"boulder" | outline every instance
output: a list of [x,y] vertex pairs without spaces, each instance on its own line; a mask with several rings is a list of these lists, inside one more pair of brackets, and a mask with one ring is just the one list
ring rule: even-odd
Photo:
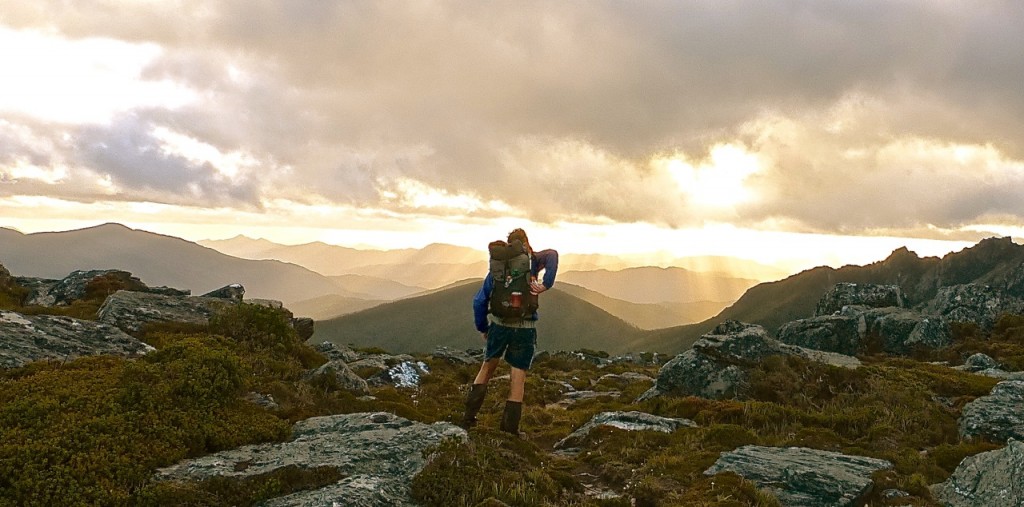
[[138,333],[146,324],[162,322],[176,322],[203,325],[208,324],[210,317],[227,304],[233,304],[232,300],[222,298],[169,296],[135,291],[118,291],[108,297],[98,311],[99,321],[119,328],[129,333]]
[[66,306],[77,300],[82,300],[89,296],[89,288],[112,292],[119,290],[127,290],[175,295],[188,295],[189,291],[182,291],[165,287],[150,288],[138,278],[126,271],[109,269],[110,270],[78,270],[59,280],[54,280],[35,278],[19,278],[21,284],[30,290],[23,304],[49,307],[56,306]]
[[422,375],[429,375],[430,371],[426,364],[420,361],[415,361],[407,360],[391,367],[370,379],[368,382],[372,385],[376,386],[383,385],[391,385],[398,388],[418,388]]
[[311,338],[315,331],[315,321],[311,318],[305,317],[291,318],[291,324],[297,333],[300,339],[304,342]]
[[991,329],[1000,316],[1005,313],[1024,314],[1024,299],[1011,295],[1000,289],[985,285],[971,284],[940,287],[935,297],[929,302],[925,308],[926,313],[942,316],[950,322],[975,322],[983,329]]
[[924,315],[914,311],[895,307],[875,308],[848,304],[837,314],[798,320],[784,324],[778,331],[778,338],[781,342],[808,348],[852,355],[866,352],[869,347],[876,347],[882,352],[895,355],[907,355],[918,349],[934,350],[950,345],[952,341],[952,332],[948,323],[940,317]]
[[479,356],[471,355],[468,351],[453,349],[446,347],[438,347],[432,352],[431,356],[436,359],[440,359],[456,365],[467,365],[478,364],[482,362],[482,352]]
[[550,407],[566,409],[576,403],[585,400],[616,398],[621,397],[621,392],[616,390],[606,391],[595,391],[589,390],[579,391],[573,390],[564,393],[563,399],[546,407]]
[[352,371],[346,363],[342,360],[332,360],[309,373],[308,378],[315,379],[329,375],[332,376],[332,380],[342,389],[353,393],[359,396],[369,395],[370,391],[367,382]]
[[716,463],[703,473],[708,476],[724,472],[732,472],[773,493],[782,505],[805,506],[845,506],[860,505],[873,486],[871,474],[877,471],[890,469],[894,466],[885,460],[798,447],[781,448],[748,445],[722,454]]
[[449,423],[441,422],[429,425],[408,420],[389,413],[357,413],[310,418],[295,424],[289,442],[251,445],[184,461],[156,471],[157,480],[197,481],[217,477],[245,477],[264,474],[289,466],[308,468],[323,466],[336,467],[348,477],[321,489],[302,491],[267,501],[261,505],[272,507],[322,505],[377,506],[413,506],[409,485],[413,476],[427,463],[422,451],[448,438],[466,438],[466,431]]
[[930,487],[933,497],[944,505],[950,507],[973,507],[977,506],[996,507],[1015,507],[1024,505],[1024,483],[1021,479],[1024,475],[1024,443],[1010,438],[1005,448],[985,452],[965,458],[947,481]]
[[155,349],[111,325],[60,316],[29,316],[7,311],[0,311],[0,368],[12,368],[22,366],[29,362],[43,360],[65,360],[83,356],[108,355],[135,357]]
[[863,306],[871,308],[896,307],[901,308],[907,307],[907,301],[900,287],[896,285],[889,285],[846,283],[840,283],[821,297],[815,309],[815,316],[826,316],[835,314],[841,311],[844,307],[852,305]]
[[981,353],[977,353],[968,357],[962,365],[953,368],[963,371],[972,372],[978,372],[991,369],[999,369],[1000,364],[988,355]]
[[1002,442],[1012,438],[1019,440],[1024,440],[1024,380],[1007,380],[999,383],[995,386],[989,395],[977,398],[964,406],[958,423],[960,436],[964,438],[972,438],[978,436],[982,436],[992,440]]
[[601,426],[608,426],[628,431],[658,431],[666,433],[670,433],[684,427],[697,427],[696,423],[687,419],[663,417],[637,411],[627,412],[603,412],[598,414],[577,430],[555,444],[554,449],[560,449],[578,446],[586,436],[594,429]]
[[346,345],[339,345],[332,342],[325,341],[315,345],[313,348],[325,356],[330,360],[342,360],[348,363],[356,361],[360,358],[359,354],[355,352],[352,348]]
[[714,399],[743,397],[750,370],[755,367],[766,357],[776,355],[792,355],[815,361],[842,367],[857,367],[861,364],[856,358],[836,353],[809,349],[783,343],[768,336],[767,331],[762,326],[727,320],[695,342],[692,348],[677,356],[662,367],[653,387],[637,400],[641,401],[662,395],[696,396]]
[[240,302],[243,300],[245,289],[241,284],[236,283],[219,288],[202,295],[202,297],[206,297],[228,299]]

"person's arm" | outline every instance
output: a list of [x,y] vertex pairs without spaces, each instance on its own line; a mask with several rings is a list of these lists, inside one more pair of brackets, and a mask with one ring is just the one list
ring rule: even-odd
[[483,284],[474,297],[473,301],[474,319],[474,323],[477,330],[482,333],[486,333],[488,329],[488,322],[487,318],[489,301],[493,286],[492,278],[489,273],[484,279]]
[[551,289],[555,283],[558,267],[558,252],[552,249],[549,249],[534,253],[537,261],[532,275],[537,276],[542,269],[544,272],[542,283],[545,289]]

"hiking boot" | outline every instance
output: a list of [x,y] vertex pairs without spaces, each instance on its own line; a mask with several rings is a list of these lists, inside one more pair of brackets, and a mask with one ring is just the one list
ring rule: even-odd
[[487,389],[487,384],[473,384],[465,402],[465,413],[461,425],[464,429],[468,429],[474,426],[477,422],[476,415],[483,404]]
[[502,417],[500,427],[501,430],[515,435],[519,435],[519,426],[522,410],[522,402],[507,401],[505,407]]

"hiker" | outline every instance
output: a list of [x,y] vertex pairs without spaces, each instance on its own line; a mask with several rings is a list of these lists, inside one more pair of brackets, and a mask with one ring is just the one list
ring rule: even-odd
[[[526,374],[532,363],[536,344],[537,296],[554,286],[558,262],[558,252],[551,249],[535,252],[530,246],[526,232],[522,229],[516,229],[509,233],[507,242],[495,242],[490,245],[492,268],[473,300],[475,325],[486,344],[484,361],[467,396],[465,414],[461,425],[467,429],[476,423],[476,415],[483,403],[489,381],[492,377],[502,356],[511,367],[509,396],[506,402],[500,425],[501,430],[517,435],[522,411]],[[495,263],[495,250],[522,248],[528,256],[528,292],[517,292],[495,291],[496,277],[504,277],[496,272]],[[508,317],[508,312],[501,309],[511,306],[519,309],[519,305],[523,305],[524,311],[522,317]],[[507,301],[497,302],[497,297],[513,299]],[[502,285],[508,288],[512,276]],[[542,270],[544,278],[537,280]]]

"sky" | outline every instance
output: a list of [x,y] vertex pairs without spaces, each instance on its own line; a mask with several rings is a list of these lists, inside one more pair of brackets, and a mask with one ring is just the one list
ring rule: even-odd
[[477,247],[522,225],[535,243],[570,252],[729,255],[792,267],[872,262],[905,245],[921,255],[943,255],[991,236],[1024,236],[1024,6],[1019,0],[843,0],[578,2],[506,1],[149,0],[73,2],[0,0],[0,226],[31,232],[73,229],[110,221],[193,240],[249,235],[289,244],[314,241],[373,248],[413,247],[438,242]]

